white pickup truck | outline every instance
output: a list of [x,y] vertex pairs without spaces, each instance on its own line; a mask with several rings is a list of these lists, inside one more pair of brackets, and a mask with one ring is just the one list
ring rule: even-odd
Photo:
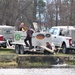
[[68,53],[70,49],[71,50],[74,50],[75,48],[75,27],[73,26],[53,26],[55,27],[51,27],[49,31],[51,34],[52,41],[56,47],[61,47],[62,49],[63,54],[64,53]]
[[0,25],[0,47],[6,48],[9,44],[10,46],[10,42],[14,40],[14,35],[15,27],[12,26]]

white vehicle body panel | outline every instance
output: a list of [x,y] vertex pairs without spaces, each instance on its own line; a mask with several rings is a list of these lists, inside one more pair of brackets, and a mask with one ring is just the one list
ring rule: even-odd
[[[46,46],[46,42],[52,43],[51,42],[51,34],[46,32],[47,33],[43,32],[44,33],[39,32],[35,32],[34,34],[33,32],[32,41],[32,45],[35,46],[41,46],[39,45],[44,46]],[[14,38],[14,42],[11,43],[14,44],[20,44],[25,45],[24,40],[26,37],[26,32],[19,31],[15,31]]]
[[0,25],[0,37],[1,35],[3,39],[1,40],[0,41],[0,47],[2,47],[7,48],[5,47],[10,46],[9,41],[13,41],[14,39],[14,35],[15,27],[12,26]]
[[[65,42],[67,48],[70,48],[69,41],[69,39],[74,39],[75,40],[74,36],[75,34],[75,33],[72,33],[71,31],[74,30],[74,32],[75,32],[75,28],[72,26],[55,26],[53,27],[49,30],[54,29],[56,29],[54,33],[53,34],[50,30],[49,32],[51,32],[52,39],[52,43],[53,42],[55,46],[57,46],[61,47],[63,42]],[[69,33],[70,34],[63,36],[64,35],[59,35],[60,33],[61,28],[64,32],[66,30],[67,31],[68,29]]]
[[4,35],[2,36],[6,39],[14,39],[14,35],[15,27],[11,26],[2,25],[1,27],[0,25],[0,35]]
[[71,37],[64,37],[55,35],[51,35],[52,41],[53,42],[55,46],[57,46],[61,47],[63,42],[64,42],[68,45],[65,46],[69,47],[69,38]]

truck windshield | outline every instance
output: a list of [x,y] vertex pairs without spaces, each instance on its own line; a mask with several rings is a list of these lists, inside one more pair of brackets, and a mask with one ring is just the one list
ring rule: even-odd
[[51,28],[49,31],[51,34],[56,35],[58,31],[58,28]]

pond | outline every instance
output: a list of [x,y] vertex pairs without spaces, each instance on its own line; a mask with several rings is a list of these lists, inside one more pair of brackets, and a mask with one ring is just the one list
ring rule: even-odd
[[27,69],[29,68],[25,68],[23,69],[20,68],[16,69],[0,69],[0,75],[75,75],[75,68],[33,68]]

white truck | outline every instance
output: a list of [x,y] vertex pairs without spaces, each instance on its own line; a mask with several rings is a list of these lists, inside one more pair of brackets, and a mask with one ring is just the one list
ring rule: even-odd
[[12,26],[0,25],[0,47],[6,48],[8,45],[12,45],[9,43],[14,40],[14,35],[15,27]]
[[51,33],[51,37],[53,44],[54,42],[55,47],[59,47],[62,48],[62,52],[65,53],[67,53],[71,50],[75,50],[75,27],[73,26],[53,26],[55,27],[51,27],[49,31]]

